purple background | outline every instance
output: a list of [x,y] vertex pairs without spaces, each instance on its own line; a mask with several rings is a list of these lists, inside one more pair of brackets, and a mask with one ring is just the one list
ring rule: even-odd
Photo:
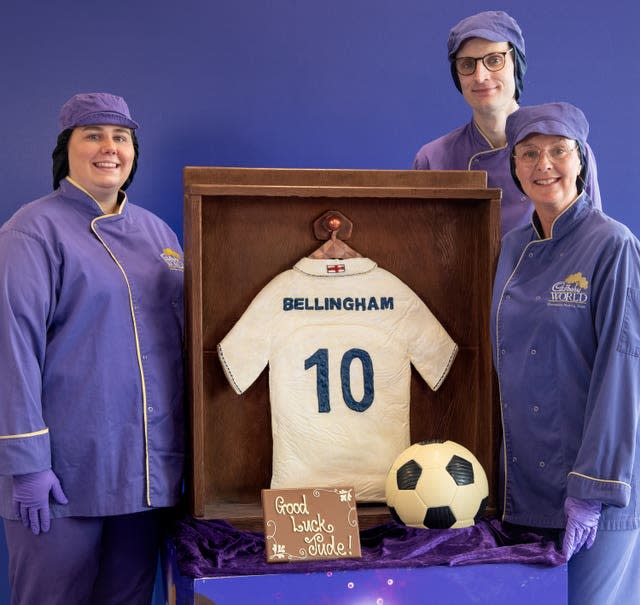
[[[108,91],[125,96],[140,127],[141,163],[129,193],[132,200],[153,210],[182,235],[182,169],[184,165],[393,169],[409,168],[416,150],[425,142],[469,120],[469,111],[452,83],[446,59],[446,36],[453,23],[477,10],[504,9],[517,19],[524,32],[529,63],[522,104],[561,100],[573,102],[584,110],[591,124],[590,143],[597,157],[603,206],[608,213],[640,233],[638,204],[640,148],[635,142],[638,126],[636,93],[640,88],[638,21],[640,6],[633,0],[619,1],[606,10],[600,2],[542,0],[534,5],[514,0],[485,5],[474,0],[431,2],[424,0],[327,0],[318,3],[299,0],[185,0],[181,2],[118,0],[105,4],[74,0],[4,0],[0,9],[0,118],[3,143],[0,147],[0,224],[22,204],[51,191],[51,154],[59,128],[57,118],[60,106],[75,92]],[[0,534],[0,603],[6,593],[6,555]]]

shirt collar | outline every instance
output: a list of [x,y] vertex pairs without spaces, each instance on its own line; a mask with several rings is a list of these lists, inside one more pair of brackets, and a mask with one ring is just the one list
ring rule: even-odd
[[368,273],[377,267],[376,263],[370,259],[362,257],[351,258],[347,259],[315,259],[304,257],[295,264],[294,269],[311,276],[332,277],[338,277]]
[[474,144],[479,146],[483,148],[483,151],[499,151],[504,149],[508,146],[506,145],[499,147],[494,147],[489,140],[484,134],[480,128],[475,122],[472,117],[470,124],[470,128],[471,134]]
[[[579,223],[583,220],[593,207],[593,205],[587,194],[583,191],[554,221],[552,225],[550,239],[556,240],[561,238],[575,229]],[[539,226],[539,220],[535,212],[534,213],[532,220],[539,233],[543,232]]]
[[120,201],[117,212],[110,215],[105,214],[97,200],[86,190],[78,183],[69,176],[60,181],[59,186],[62,194],[66,197],[82,203],[86,210],[95,211],[90,213],[96,216],[115,216],[124,214],[127,203],[127,197],[125,192],[120,189],[118,196]]

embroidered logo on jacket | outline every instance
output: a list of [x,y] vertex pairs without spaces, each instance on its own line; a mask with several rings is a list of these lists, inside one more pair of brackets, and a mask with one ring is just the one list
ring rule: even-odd
[[184,264],[183,259],[181,254],[169,248],[164,248],[160,256],[171,270],[184,271]]
[[588,301],[588,295],[589,281],[581,272],[577,272],[568,276],[562,281],[554,283],[549,294],[548,304],[554,306],[584,307]]

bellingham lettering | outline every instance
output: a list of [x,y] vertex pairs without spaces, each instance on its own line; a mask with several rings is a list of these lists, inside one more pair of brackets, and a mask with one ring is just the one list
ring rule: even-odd
[[322,298],[286,297],[282,298],[282,307],[284,311],[382,311],[394,309],[394,299],[392,296],[388,297],[373,297],[326,297]]

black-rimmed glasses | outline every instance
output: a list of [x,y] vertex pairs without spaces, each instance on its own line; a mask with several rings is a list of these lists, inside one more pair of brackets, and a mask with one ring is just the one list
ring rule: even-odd
[[514,50],[511,47],[509,50],[490,53],[482,57],[459,57],[455,59],[456,70],[458,74],[467,76],[473,74],[476,69],[477,62],[481,61],[486,69],[492,72],[496,72],[501,70],[504,68],[506,61],[506,55]]

